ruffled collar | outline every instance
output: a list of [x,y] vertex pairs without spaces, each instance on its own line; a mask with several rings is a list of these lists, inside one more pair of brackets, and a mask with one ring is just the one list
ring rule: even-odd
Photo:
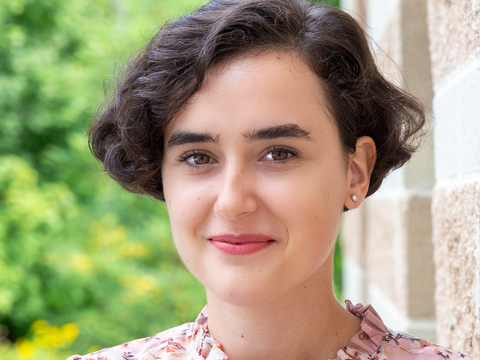
[[352,338],[347,346],[337,352],[337,359],[344,360],[356,359],[361,360],[368,359],[376,353],[381,348],[383,340],[388,331],[386,327],[378,314],[371,305],[365,306],[361,304],[354,305],[347,299],[346,304],[347,310],[362,320],[360,331]]
[[216,360],[227,360],[228,358],[226,354],[223,351],[222,345],[216,341],[210,333],[208,329],[208,325],[207,321],[208,317],[208,309],[206,305],[196,319],[191,329],[192,333],[192,340],[191,344],[194,346],[195,352],[199,355],[201,359]]
[[[347,299],[346,304],[347,310],[362,320],[361,325],[361,330],[352,338],[347,346],[337,352],[337,360],[349,360],[353,359],[364,360],[368,359],[380,349],[384,338],[388,331],[386,327],[378,314],[371,305],[365,306],[361,304],[354,305]],[[191,345],[194,346],[194,351],[199,355],[201,359],[210,360],[228,360],[227,356],[223,351],[222,345],[215,340],[208,330],[208,309],[206,305],[193,324],[191,330]]]

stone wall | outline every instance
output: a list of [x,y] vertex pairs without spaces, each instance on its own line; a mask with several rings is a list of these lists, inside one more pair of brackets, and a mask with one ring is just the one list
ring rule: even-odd
[[480,0],[344,0],[341,6],[359,20],[371,37],[378,64],[386,76],[421,99],[434,126],[422,150],[403,168],[392,173],[386,180],[380,191],[365,202],[360,208],[345,215],[342,231],[342,245],[344,253],[344,296],[355,302],[372,303],[390,327],[407,332],[464,352],[474,359],[480,358]]
[[428,0],[428,17],[434,93],[433,107],[435,112],[436,124],[434,133],[435,171],[436,182],[433,193],[433,238],[436,275],[436,291],[435,295],[438,341],[463,351],[473,359],[480,359],[480,139],[480,0]]

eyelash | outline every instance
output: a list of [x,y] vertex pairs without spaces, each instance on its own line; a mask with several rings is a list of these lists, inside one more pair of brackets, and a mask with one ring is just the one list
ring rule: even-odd
[[[271,153],[277,151],[283,151],[288,152],[290,156],[283,160],[273,160],[274,163],[279,164],[285,165],[292,157],[297,157],[301,154],[299,151],[289,147],[281,146],[273,146],[266,149],[264,154],[262,158]],[[193,165],[186,161],[190,158],[195,155],[207,156],[213,159],[208,153],[202,150],[189,150],[180,155],[177,159],[178,162],[185,163],[189,167],[195,170],[199,170],[203,165]]]
[[213,159],[208,153],[202,150],[189,150],[180,155],[177,159],[178,162],[184,163],[190,168],[194,170],[199,170],[202,165],[194,165],[190,164],[187,160],[191,157],[195,155],[207,156]]
[[292,157],[296,157],[300,156],[300,152],[299,151],[289,147],[283,146],[273,146],[271,147],[266,149],[265,153],[266,154],[262,156],[262,158],[266,156],[267,154],[278,151],[284,151],[290,154],[292,156],[288,156],[287,159],[283,160],[273,160],[275,163],[280,164],[286,164]]

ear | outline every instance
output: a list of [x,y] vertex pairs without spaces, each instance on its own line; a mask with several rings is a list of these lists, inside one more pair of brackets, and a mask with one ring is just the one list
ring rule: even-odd
[[[374,167],[376,159],[376,148],[375,143],[371,137],[365,136],[358,138],[356,145],[356,151],[349,158],[349,162],[347,172],[347,186],[344,204],[347,208],[352,209],[358,208],[366,196],[369,187],[370,177]],[[356,201],[353,200],[355,195]]]

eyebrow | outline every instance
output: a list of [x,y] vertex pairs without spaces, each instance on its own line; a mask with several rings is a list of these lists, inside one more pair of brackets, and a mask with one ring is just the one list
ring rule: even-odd
[[313,140],[310,132],[302,128],[299,125],[291,123],[293,124],[286,124],[274,126],[257,130],[255,130],[251,133],[243,135],[247,141],[264,140],[280,138],[302,138],[308,140]]
[[169,139],[167,147],[172,147],[192,143],[207,143],[209,142],[218,143],[218,136],[214,137],[211,133],[199,133],[184,131],[175,131]]
[[[261,140],[265,140],[281,138],[300,138],[308,140],[313,140],[310,132],[302,128],[296,124],[283,124],[281,125],[273,126],[257,130],[254,130],[250,133],[243,134],[244,138],[249,142]],[[173,133],[168,142],[167,147],[171,147],[193,143],[219,143],[219,136],[214,136],[210,133],[199,133],[179,130]]]

